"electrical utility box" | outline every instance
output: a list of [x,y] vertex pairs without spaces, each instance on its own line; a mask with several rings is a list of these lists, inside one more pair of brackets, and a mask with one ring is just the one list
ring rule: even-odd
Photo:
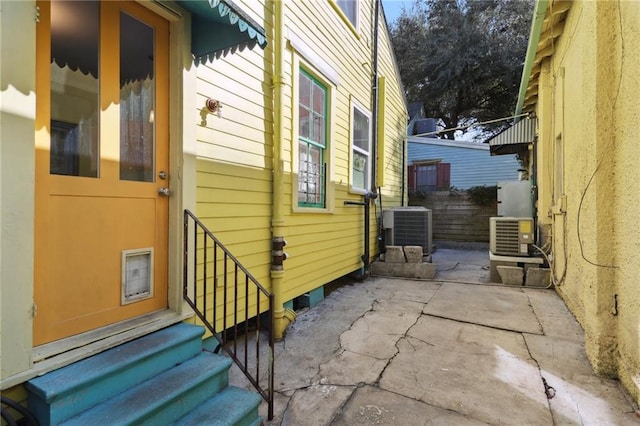
[[505,217],[533,217],[531,189],[531,183],[528,179],[521,181],[510,181],[498,182],[497,197],[498,202],[497,209],[498,216]]

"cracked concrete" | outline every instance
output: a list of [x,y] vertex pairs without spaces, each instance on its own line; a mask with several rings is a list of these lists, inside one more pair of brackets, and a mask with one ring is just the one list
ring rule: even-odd
[[[300,313],[275,351],[275,418],[268,425],[353,425],[357,424],[428,425],[526,424],[531,425],[639,425],[640,421],[634,414],[636,408],[617,381],[599,377],[591,369],[584,351],[584,336],[580,327],[553,290],[467,284],[458,282],[373,278],[363,282],[344,286],[333,292],[315,307]],[[250,388],[234,366],[230,380],[232,384]],[[261,404],[261,416],[266,419],[266,404]]]

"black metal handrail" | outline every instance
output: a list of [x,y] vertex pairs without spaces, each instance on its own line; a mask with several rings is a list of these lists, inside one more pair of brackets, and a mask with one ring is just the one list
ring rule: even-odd
[[[7,426],[15,426],[19,424],[29,426],[38,426],[39,424],[35,417],[28,409],[28,408],[13,400],[3,395],[0,398],[1,402],[0,411],[0,416]],[[18,414],[18,421],[13,415]]]
[[[274,380],[273,294],[265,289],[238,261],[191,211],[184,210],[184,248],[183,293],[184,299],[192,308],[197,316],[218,341],[217,351],[221,348],[230,356],[246,377],[268,404],[268,420],[273,420]],[[260,356],[262,331],[267,333],[268,347],[267,371],[261,379],[261,368]],[[249,366],[249,356],[255,355],[254,366]],[[189,277],[190,268],[192,272],[191,284]],[[255,338],[251,338],[251,332],[255,332]],[[266,308],[261,301],[268,303]],[[250,305],[250,296],[254,303]],[[188,238],[193,235],[193,242]],[[255,315],[250,315],[253,308]],[[193,250],[190,257],[189,248]],[[245,342],[238,345],[241,340]]]

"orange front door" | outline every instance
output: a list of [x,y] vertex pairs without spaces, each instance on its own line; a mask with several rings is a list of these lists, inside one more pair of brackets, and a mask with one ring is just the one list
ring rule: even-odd
[[158,190],[168,186],[168,22],[135,2],[54,1],[38,3],[40,14],[37,33],[37,64],[35,293],[34,346],[47,343],[165,308],[167,304],[167,251],[168,199]]

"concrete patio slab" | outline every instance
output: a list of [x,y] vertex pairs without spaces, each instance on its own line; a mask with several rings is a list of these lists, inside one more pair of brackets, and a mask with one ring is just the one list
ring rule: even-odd
[[355,387],[348,387],[338,386],[331,384],[315,384],[307,388],[299,390],[291,397],[286,410],[282,417],[282,424],[289,425],[297,425],[320,426],[330,425],[335,414],[347,401],[355,390]]
[[590,367],[584,350],[584,346],[580,343],[544,336],[525,335],[525,339],[533,357],[540,366],[540,373],[548,390],[550,407],[556,424],[638,425],[640,419],[631,417],[628,408],[630,401],[626,398],[619,382],[605,379],[594,375]]
[[399,352],[386,368],[380,381],[380,388],[405,395],[425,402],[488,423],[519,424],[526,418],[528,424],[548,425],[552,422],[543,385],[535,361],[530,357],[524,340],[521,334],[431,317],[423,316],[398,344]]
[[372,309],[354,323],[350,329],[342,334],[340,338],[341,347],[346,350],[379,359],[387,359],[393,357],[397,352],[396,343],[417,320],[421,314],[423,305],[415,302],[386,300],[375,303]]
[[[275,418],[267,424],[288,426],[374,424],[409,425],[525,424],[532,425],[640,425],[636,406],[616,381],[596,376],[584,355],[584,336],[580,327],[553,289],[548,290],[421,280],[370,278],[364,282],[340,286],[313,308],[299,311],[296,321],[288,328],[285,340],[277,343],[275,350]],[[251,389],[236,367],[232,367],[230,382]],[[268,361],[270,355],[261,353],[261,364]],[[261,404],[260,413],[266,419],[266,404]]]
[[426,424],[441,425],[480,426],[486,423],[468,418],[461,414],[437,407],[406,397],[371,386],[364,386],[356,390],[352,397],[337,415],[331,424],[336,425],[388,425],[421,426]]
[[373,384],[379,379],[380,375],[387,364],[387,359],[379,359],[345,350],[331,359],[326,363],[320,365],[319,372],[313,381],[320,382],[326,382],[342,386],[352,385]]
[[535,314],[542,327],[544,335],[579,342],[584,342],[584,333],[582,329],[562,300],[553,290],[545,289],[524,289],[524,292],[527,296]]
[[463,284],[448,283],[439,290],[425,307],[424,313],[430,315],[503,329],[538,334],[542,334],[542,328],[530,304],[526,293],[521,289],[497,286],[491,287],[490,292],[487,286],[471,286]]
[[472,283],[490,283],[490,271],[489,248],[489,244],[476,244],[473,249],[460,250],[442,242],[437,242],[438,249],[432,254],[432,261],[436,267],[436,274],[435,279],[444,281]]

